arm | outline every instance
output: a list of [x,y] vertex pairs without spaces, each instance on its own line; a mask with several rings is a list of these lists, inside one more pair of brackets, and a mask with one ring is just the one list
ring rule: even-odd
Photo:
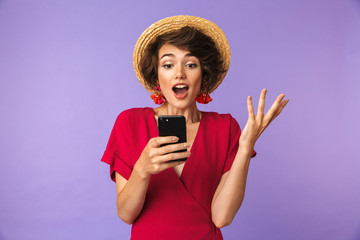
[[244,198],[248,170],[250,162],[251,154],[247,154],[243,152],[238,151],[231,168],[228,172],[224,173],[215,192],[212,203],[211,210],[212,220],[216,227],[221,228],[225,226],[230,225],[232,221],[240,207]]
[[171,152],[189,148],[188,144],[181,143],[160,147],[160,144],[177,142],[179,139],[172,137],[158,137],[149,140],[140,157],[136,163],[130,176],[128,181],[116,172],[116,178],[117,198],[116,202],[118,215],[121,220],[128,224],[132,224],[138,216],[142,210],[149,182],[150,176],[169,168],[183,163],[183,161],[171,162],[167,162],[175,159],[179,159],[190,156],[190,152],[172,153]]
[[128,181],[124,178],[118,173],[116,171],[116,178],[117,200],[116,198],[117,212],[119,218],[128,224],[132,224],[139,214],[140,213],[144,203],[147,189],[149,181],[149,177],[142,175],[140,171],[136,170],[135,171],[135,167]]
[[255,143],[267,126],[278,116],[289,100],[287,99],[283,101],[284,95],[280,94],[275,101],[267,113],[264,115],[265,98],[266,94],[266,88],[261,93],[258,108],[257,115],[254,115],[254,112],[252,104],[252,98],[249,96],[247,101],[249,118],[241,135],[239,141],[239,147],[233,163],[231,169],[223,175],[215,192],[212,202],[211,210],[212,214],[212,220],[215,225],[220,228],[229,225],[232,221],[240,207],[244,198],[247,176],[251,157]]

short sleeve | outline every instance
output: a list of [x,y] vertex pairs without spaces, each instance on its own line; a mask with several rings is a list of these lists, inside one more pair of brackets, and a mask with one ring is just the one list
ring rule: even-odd
[[130,152],[131,151],[130,146],[130,135],[129,133],[130,129],[129,118],[126,112],[121,112],[117,118],[113,128],[105,151],[102,157],[101,161],[106,163],[110,165],[110,176],[113,181],[115,181],[115,171],[128,180],[131,174],[133,167],[131,163]]
[[[227,156],[225,164],[223,171],[223,174],[228,171],[229,171],[231,167],[237,153],[239,146],[239,139],[241,134],[241,130],[239,125],[237,121],[230,115],[230,123],[229,140],[229,144]],[[256,152],[257,151],[253,150],[252,158],[255,157],[256,153]]]

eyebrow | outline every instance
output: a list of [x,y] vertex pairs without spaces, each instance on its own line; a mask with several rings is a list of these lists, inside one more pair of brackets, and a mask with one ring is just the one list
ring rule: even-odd
[[[162,55],[160,59],[160,60],[165,57],[167,56],[170,57],[175,57],[175,55],[171,53],[167,53],[163,55]],[[192,53],[189,53],[185,55],[185,57],[189,57],[194,56]]]

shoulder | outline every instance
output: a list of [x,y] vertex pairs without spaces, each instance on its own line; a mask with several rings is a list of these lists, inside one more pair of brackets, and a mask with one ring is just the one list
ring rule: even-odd
[[138,125],[139,123],[144,122],[153,114],[153,110],[154,109],[145,107],[146,108],[133,108],[122,111],[117,117],[115,122],[115,126],[119,128],[124,128]]
[[208,124],[208,126],[213,126],[223,131],[229,129],[227,130],[238,132],[236,131],[240,131],[240,127],[236,119],[230,114],[229,113],[225,114],[220,114],[216,112],[203,112],[203,114],[205,114],[207,120],[206,121]]
[[148,107],[143,107],[145,108],[132,108],[125,110],[120,113],[118,117],[122,117],[127,116],[125,117],[138,116],[145,115],[152,111],[153,111],[153,109]]
[[143,107],[145,108],[133,108],[125,110],[120,113],[117,118],[117,121],[129,121],[129,120],[133,121],[137,119],[141,119],[146,116],[147,116],[153,112],[153,109],[148,107]]
[[226,114],[220,114],[216,112],[204,112],[202,113],[206,116],[207,120],[214,122],[225,123],[234,124],[232,123],[237,123],[236,119],[231,116],[232,115],[228,113]]

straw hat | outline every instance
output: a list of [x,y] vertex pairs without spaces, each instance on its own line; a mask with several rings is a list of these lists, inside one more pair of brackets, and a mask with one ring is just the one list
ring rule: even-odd
[[210,93],[214,91],[222,82],[229,68],[230,62],[230,49],[229,44],[222,30],[214,23],[210,21],[203,18],[192,16],[182,15],[178,15],[162,19],[156,22],[146,29],[141,35],[137,41],[134,49],[133,58],[133,63],[135,72],[138,79],[143,86],[151,93],[153,93],[153,89],[150,88],[147,84],[141,73],[140,66],[140,60],[142,57],[147,46],[160,35],[176,30],[180,29],[186,26],[192,27],[200,31],[204,34],[208,36],[214,41],[217,48],[221,56],[221,60],[222,60],[225,71],[219,78],[217,83],[210,91]]

